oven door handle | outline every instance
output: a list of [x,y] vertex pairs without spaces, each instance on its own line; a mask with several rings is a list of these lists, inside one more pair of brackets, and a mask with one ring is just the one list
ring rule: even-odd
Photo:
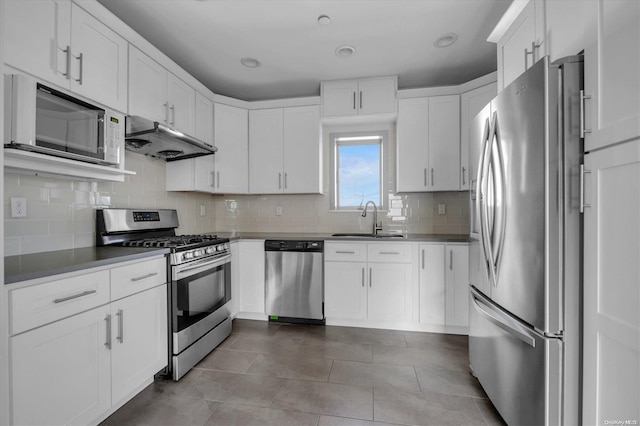
[[183,273],[197,269],[202,269],[206,268],[215,267],[228,262],[231,257],[231,254],[227,254],[222,257],[216,258],[214,260],[206,259],[192,263],[187,267],[183,268],[178,267],[175,274],[179,275],[183,274]]

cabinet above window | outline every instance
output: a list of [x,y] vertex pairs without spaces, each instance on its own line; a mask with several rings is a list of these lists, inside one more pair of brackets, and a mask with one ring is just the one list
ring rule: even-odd
[[321,83],[322,107],[322,117],[342,117],[377,114],[395,114],[397,110],[396,104],[397,76],[351,80],[328,81]]

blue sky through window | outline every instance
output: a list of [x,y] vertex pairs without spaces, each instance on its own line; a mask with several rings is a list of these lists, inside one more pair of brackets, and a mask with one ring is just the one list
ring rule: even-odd
[[337,148],[338,164],[338,175],[339,199],[338,206],[343,207],[356,207],[369,200],[373,200],[379,207],[381,203],[381,178],[380,174],[381,148],[380,141],[373,143],[338,144]]

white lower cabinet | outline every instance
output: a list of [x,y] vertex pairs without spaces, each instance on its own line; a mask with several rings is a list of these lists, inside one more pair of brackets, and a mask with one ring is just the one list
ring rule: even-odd
[[441,325],[445,323],[445,293],[444,258],[444,246],[440,244],[419,244],[420,267],[419,278],[420,316],[419,314],[420,323],[436,325]]
[[111,339],[111,377],[112,403],[117,403],[137,389],[140,385],[167,365],[167,294],[166,285],[162,285],[111,303],[112,334]]
[[239,266],[238,270],[239,292],[239,311],[244,313],[265,314],[265,265],[264,240],[247,240],[238,242],[238,260]]
[[89,424],[111,407],[111,386],[110,351],[105,344],[107,340],[107,322],[110,312],[108,305],[103,306],[10,338],[11,356],[11,393],[12,413],[11,424],[21,425],[70,424]]
[[420,291],[420,322],[424,324],[468,327],[468,322],[469,248],[466,244],[419,244],[420,260],[420,275],[419,279]]
[[[90,424],[98,421],[132,397],[153,379],[153,375],[167,365],[167,318],[166,267],[158,272],[147,272],[166,262],[163,256],[155,260],[148,260],[96,272],[92,271],[47,282],[42,282],[10,291],[10,316],[17,318],[31,308],[33,316],[39,310],[60,310],[66,303],[78,308],[73,312],[67,312],[68,316],[52,322],[42,315],[40,324],[29,324],[29,329],[16,331],[10,338],[11,398],[11,424]],[[105,301],[94,288],[85,289],[65,283],[86,280],[90,282],[105,275],[110,276],[112,302]],[[114,290],[125,286],[131,289],[132,293],[113,301]],[[51,292],[51,286],[63,286],[63,292]],[[134,279],[123,279],[130,276]]]
[[412,320],[412,305],[413,275],[411,243],[372,243],[334,242],[325,243],[325,315],[327,319],[352,319],[390,322],[391,321],[408,322]]

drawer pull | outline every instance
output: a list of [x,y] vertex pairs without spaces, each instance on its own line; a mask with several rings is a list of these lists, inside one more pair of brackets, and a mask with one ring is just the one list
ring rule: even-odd
[[86,296],[98,292],[95,290],[88,290],[81,293],[57,299],[54,300],[53,303],[60,303],[74,299]]
[[336,250],[335,253],[340,254],[355,254],[355,251],[338,250]]
[[400,252],[396,251],[380,251],[379,254],[386,255],[400,255]]
[[158,275],[158,273],[157,272],[153,272],[139,277],[131,278],[131,281],[135,282],[138,281],[152,277]]

